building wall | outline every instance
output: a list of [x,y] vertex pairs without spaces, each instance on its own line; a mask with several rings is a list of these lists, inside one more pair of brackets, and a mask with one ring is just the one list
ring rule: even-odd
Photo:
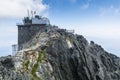
[[23,49],[22,45],[25,43],[26,43],[32,39],[38,32],[42,32],[46,30],[47,28],[47,26],[45,25],[19,25],[18,28],[18,50],[19,50]]

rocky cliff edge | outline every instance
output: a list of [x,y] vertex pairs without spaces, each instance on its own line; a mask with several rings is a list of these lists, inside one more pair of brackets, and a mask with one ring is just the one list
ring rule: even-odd
[[0,80],[120,80],[120,58],[114,55],[107,52],[99,45],[98,45],[92,41],[90,43],[81,35],[74,34],[67,31],[63,29],[55,29],[45,32],[39,33],[31,40],[25,44],[24,45],[24,49],[21,50],[16,53],[17,54],[13,56],[1,57],[0,60]]

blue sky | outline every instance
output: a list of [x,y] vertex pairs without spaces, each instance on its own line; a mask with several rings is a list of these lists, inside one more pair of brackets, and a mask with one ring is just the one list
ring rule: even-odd
[[1,2],[0,3],[1,7],[0,8],[0,53],[1,51],[0,56],[2,56],[7,55],[12,53],[11,50],[11,45],[15,43],[16,45],[17,41],[17,30],[16,23],[19,23],[22,19],[23,17],[27,15],[27,10],[37,10],[37,13],[43,16],[45,16],[49,18],[52,25],[53,24],[58,25],[60,28],[73,29],[75,30],[75,33],[83,35],[87,38],[88,41],[92,41],[91,40],[101,45],[102,45],[103,48],[109,52],[113,53],[119,56],[120,56],[120,21],[120,0],[33,0],[5,0]]

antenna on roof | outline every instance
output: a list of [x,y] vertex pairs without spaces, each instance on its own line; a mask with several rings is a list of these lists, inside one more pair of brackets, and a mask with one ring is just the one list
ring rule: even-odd
[[36,11],[34,11],[34,15],[36,15]]
[[32,19],[34,14],[33,12],[32,9],[31,11]]
[[27,10],[28,17],[30,18],[29,10]]

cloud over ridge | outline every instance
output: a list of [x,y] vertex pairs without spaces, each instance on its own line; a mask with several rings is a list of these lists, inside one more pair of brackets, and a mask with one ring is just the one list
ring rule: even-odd
[[42,3],[42,0],[4,0],[0,2],[1,7],[0,8],[0,18],[11,18],[9,17],[14,18],[19,18],[23,17],[27,14],[27,10],[38,10],[36,11],[40,14],[42,14],[42,12],[46,11],[48,9],[48,5]]

